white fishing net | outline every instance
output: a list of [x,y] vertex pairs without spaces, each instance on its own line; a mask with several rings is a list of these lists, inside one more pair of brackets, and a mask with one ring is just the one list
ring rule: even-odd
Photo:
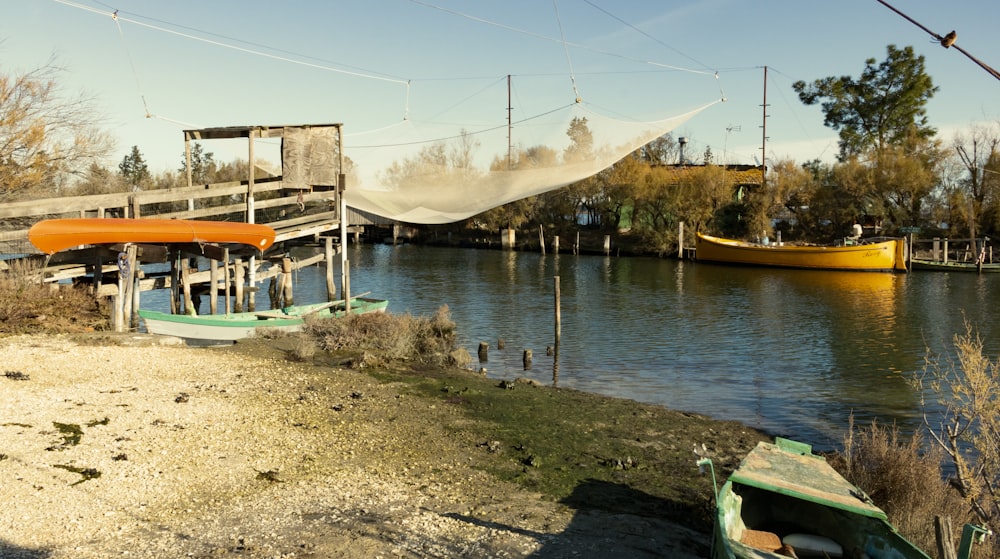
[[364,134],[345,134],[344,145],[345,165],[348,177],[345,198],[350,207],[406,223],[437,224],[458,221],[510,202],[560,188],[596,174],[651,141],[668,133],[718,100],[670,118],[649,122],[628,122],[602,116],[582,103],[575,103],[536,117],[509,124],[505,121],[476,128],[453,124],[430,124],[405,120],[394,126]]

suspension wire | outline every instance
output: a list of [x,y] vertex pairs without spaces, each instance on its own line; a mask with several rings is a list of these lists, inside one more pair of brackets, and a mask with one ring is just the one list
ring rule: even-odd
[[679,50],[667,44],[643,30],[603,8],[599,6],[590,0],[582,0],[587,4],[598,10],[606,15],[659,44],[667,48],[701,66],[707,70],[716,71],[707,65]]
[[[449,136],[430,139],[425,139],[394,143],[388,143],[365,145],[357,145],[351,146],[355,149],[383,148],[425,144],[432,144],[460,138],[466,135],[475,136],[505,128],[507,127],[507,123],[470,132],[466,132]],[[525,123],[566,109],[574,106],[574,104],[568,104],[522,119],[513,123],[514,125]]]
[[575,98],[576,103],[580,103],[582,100],[578,91],[575,78],[573,71],[572,63],[565,37],[558,9],[557,0],[553,0],[553,6],[560,34],[561,41],[565,52],[570,73],[570,78]]
[[151,118],[151,113],[141,85],[139,75],[137,71],[130,52],[127,45],[122,27],[118,17],[118,10],[116,9],[111,16],[117,27],[121,41],[123,50],[124,50],[135,80],[138,93],[142,102],[146,118]]
[[480,17],[457,11],[432,4],[424,0],[408,0],[412,3],[428,8],[444,12],[456,16],[517,33],[547,41],[559,43],[595,53],[665,69],[697,74],[712,75],[712,71],[699,70],[666,64],[648,60],[633,58],[616,53],[595,48],[579,43],[569,42],[545,35],[503,24]]
[[929,34],[944,48],[948,48],[953,47],[975,63],[992,76],[1000,81],[1000,73],[985,63],[981,61],[955,43],[957,39],[957,35],[954,30],[943,36],[936,33],[894,7],[884,0],[876,0],[891,10]]
[[[162,32],[205,43],[274,60],[347,75],[405,85],[407,80],[399,78],[375,75],[371,73],[341,69],[326,65],[273,54],[202,37],[131,19],[118,16],[119,20]],[[108,15],[108,13],[78,4],[70,0],[54,0],[57,2],[68,6]]]

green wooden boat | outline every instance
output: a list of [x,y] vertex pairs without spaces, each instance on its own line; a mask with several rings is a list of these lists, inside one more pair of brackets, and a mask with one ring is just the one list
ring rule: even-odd
[[950,271],[961,272],[984,273],[995,273],[1000,272],[1000,263],[986,263],[980,264],[976,262],[939,261],[913,258],[910,262],[911,269],[915,271]]
[[[343,316],[347,313],[344,300],[306,305],[298,305],[269,311],[233,313],[216,315],[197,315],[173,314],[141,309],[137,312],[143,320],[148,333],[178,337],[190,342],[209,342],[213,343],[230,342],[254,336],[258,329],[270,329],[285,332],[295,332],[301,330],[307,318],[326,318],[336,316]],[[386,300],[363,297],[352,297],[350,308],[350,314],[361,314],[385,311],[388,304]]]
[[[779,559],[785,557],[818,557],[864,559],[931,559],[928,555],[900,535],[888,521],[884,512],[872,503],[866,494],[843,478],[821,457],[813,454],[810,445],[777,437],[774,444],[761,442],[747,456],[716,495],[716,514],[712,553],[713,559]],[[698,466],[712,465],[709,459],[701,459]],[[963,533],[963,549],[971,546]]]

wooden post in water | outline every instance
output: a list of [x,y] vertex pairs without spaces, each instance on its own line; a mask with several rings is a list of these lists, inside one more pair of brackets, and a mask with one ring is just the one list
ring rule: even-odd
[[345,314],[349,314],[351,310],[350,289],[350,267],[349,260],[342,259],[344,270],[342,274],[342,299],[344,300],[345,310]]
[[196,315],[196,308],[193,302],[190,281],[190,274],[188,264],[183,258],[180,273],[184,299],[184,304],[185,314],[193,316]]
[[127,250],[128,262],[128,268],[127,279],[129,283],[128,288],[128,293],[129,299],[126,307],[127,311],[126,316],[126,330],[131,330],[132,326],[138,322],[138,272],[137,268],[138,248],[136,245],[129,245]]
[[554,351],[553,374],[553,383],[556,384],[558,379],[558,370],[559,356],[561,337],[561,297],[560,276],[554,276]]
[[231,313],[231,301],[230,297],[231,293],[230,288],[230,278],[229,255],[229,249],[224,247],[223,252],[224,263],[223,270],[224,298],[225,302],[224,310],[227,315]]
[[234,312],[242,312],[244,307],[244,270],[242,258],[236,258],[234,261],[234,273],[235,297]]
[[678,225],[678,251],[677,258],[682,261],[684,257],[684,223],[682,220]]
[[539,235],[540,253],[544,256],[546,252],[545,247],[543,226],[540,223],[539,228]]
[[478,357],[480,362],[488,362],[488,342],[480,342],[478,350]]
[[294,305],[293,288],[293,271],[291,258],[282,258],[283,299],[283,307],[289,307]]
[[175,249],[170,252],[171,265],[170,274],[171,278],[170,299],[170,310],[171,314],[178,314],[180,311],[180,261],[181,259],[179,251]]
[[93,289],[95,294],[97,293],[101,286],[103,279],[103,264],[102,255],[98,253],[103,252],[99,250],[95,257],[93,272]]
[[576,238],[575,243],[573,247],[573,254],[577,256],[580,252],[580,234],[578,230],[576,233]]
[[214,315],[218,313],[218,306],[217,302],[218,290],[218,275],[219,277],[218,262],[214,259],[210,259],[209,268],[209,291],[208,289],[210,308],[210,314]]
[[553,253],[554,255],[559,253],[560,238],[557,234],[553,239]]
[[523,355],[523,370],[527,370],[531,368],[532,360],[532,349],[525,349]]
[[605,255],[608,256],[610,255],[610,246],[611,244],[610,235],[605,235],[604,238],[604,247],[603,245]]
[[328,236],[329,237],[325,237],[325,243],[326,279],[326,285],[328,301],[332,301],[336,300],[336,288],[334,278],[333,259],[334,255],[333,246],[333,238]]

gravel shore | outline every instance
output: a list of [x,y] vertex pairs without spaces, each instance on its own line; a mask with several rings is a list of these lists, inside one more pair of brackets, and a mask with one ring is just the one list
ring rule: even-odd
[[190,348],[166,338],[131,336],[113,345],[94,345],[64,336],[19,336],[0,339],[3,375],[0,379],[0,558],[207,557],[703,557],[708,536],[662,519],[570,508],[471,467],[467,442],[442,426],[462,420],[454,411],[405,394],[398,387],[351,369],[322,370],[275,356],[254,356],[217,348]]

